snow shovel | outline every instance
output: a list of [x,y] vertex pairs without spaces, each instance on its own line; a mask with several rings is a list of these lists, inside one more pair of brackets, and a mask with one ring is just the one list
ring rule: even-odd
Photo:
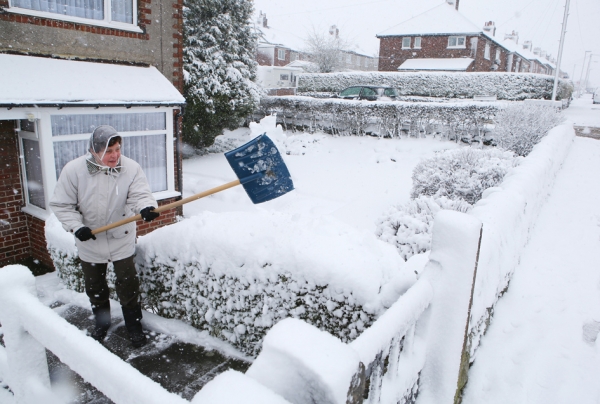
[[[236,149],[225,153],[226,158],[236,175],[238,179],[214,188],[157,208],[154,211],[159,213],[225,190],[241,184],[254,204],[265,202],[281,196],[294,189],[292,180],[288,170],[278,150],[270,138],[265,133]],[[97,234],[143,218],[139,214],[93,230],[91,234]]]

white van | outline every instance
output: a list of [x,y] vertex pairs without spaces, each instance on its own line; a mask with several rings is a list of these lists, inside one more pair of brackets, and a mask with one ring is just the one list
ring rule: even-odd
[[593,96],[593,104],[600,104],[600,89],[597,89]]

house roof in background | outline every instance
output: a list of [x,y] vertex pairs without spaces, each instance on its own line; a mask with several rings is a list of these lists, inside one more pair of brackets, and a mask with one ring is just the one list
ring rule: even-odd
[[403,71],[465,71],[472,63],[475,60],[471,58],[418,58],[414,59],[408,59],[397,69]]
[[477,34],[482,33],[483,29],[472,22],[456,10],[453,5],[444,3],[377,34],[377,37],[410,35],[459,34]]
[[0,54],[0,105],[71,105],[75,106],[100,105],[180,105],[185,103],[185,99],[167,78],[162,75],[155,67],[141,67],[48,58],[7,54]]

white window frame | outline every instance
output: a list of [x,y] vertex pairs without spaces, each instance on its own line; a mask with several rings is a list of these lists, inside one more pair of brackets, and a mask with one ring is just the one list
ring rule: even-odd
[[138,0],[132,0],[132,5],[133,9],[132,16],[132,24],[115,21],[111,21],[111,0],[104,0],[104,20],[99,20],[91,19],[54,13],[16,7],[12,5],[13,0],[9,0],[9,6],[6,11],[13,13],[51,19],[70,22],[116,29],[133,32],[142,33],[143,31],[138,25]]
[[422,37],[415,37],[414,40],[414,44],[413,48],[416,49],[421,49],[422,43]]
[[[48,184],[45,173],[46,161],[47,158],[44,154],[41,139],[39,135],[39,120],[35,119],[34,122],[35,128],[35,132],[24,131],[20,129],[20,124],[17,131],[21,173],[21,179],[23,198],[25,202],[25,206],[22,209],[24,212],[45,220],[49,216],[48,205],[49,198],[51,195],[48,190]],[[23,148],[23,139],[37,141],[40,151],[40,158],[42,166],[42,183],[44,194],[45,209],[37,206],[30,203],[27,177],[26,170],[25,151]]]
[[485,47],[484,53],[484,57],[486,60],[490,60],[491,56],[491,46],[489,42],[486,42]]
[[[160,200],[176,197],[182,194],[175,190],[175,167],[173,122],[173,113],[174,107],[134,107],[130,108],[120,107],[101,107],[99,108],[65,108],[61,109],[51,108],[38,109],[33,113],[37,120],[37,132],[35,140],[38,140],[40,148],[40,157],[42,165],[42,173],[46,210],[30,204],[26,198],[26,206],[22,208],[24,212],[44,220],[50,215],[49,202],[57,182],[54,152],[54,143],[62,141],[83,140],[89,139],[90,134],[84,134],[52,136],[51,115],[101,114],[120,114],[165,112],[165,130],[122,132],[122,136],[132,136],[165,134],[166,148],[167,190],[152,193],[155,199]],[[11,110],[15,115],[14,119],[25,119],[33,114],[30,110],[20,108]],[[23,134],[19,133],[19,137],[34,139],[29,131]],[[22,177],[26,176],[22,157]],[[22,142],[19,138],[19,147],[22,155]],[[27,198],[27,189],[23,190]]]
[[412,39],[411,37],[403,37],[402,40],[402,49],[411,49],[411,45]]
[[501,49],[497,47],[495,53],[495,62],[499,64],[501,63]]
[[[448,39],[448,44],[447,48],[450,49],[466,49],[466,36],[449,36]],[[451,46],[451,41],[452,43],[454,39],[455,44]],[[462,44],[458,43],[462,40]]]
[[286,53],[285,49],[278,49],[278,60],[285,60],[286,58]]

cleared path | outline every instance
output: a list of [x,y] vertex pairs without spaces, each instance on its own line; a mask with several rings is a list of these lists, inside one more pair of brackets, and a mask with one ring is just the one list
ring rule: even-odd
[[600,403],[600,296],[600,140],[577,137],[543,209],[507,292],[497,305],[493,321],[471,367],[463,404],[495,403]]

